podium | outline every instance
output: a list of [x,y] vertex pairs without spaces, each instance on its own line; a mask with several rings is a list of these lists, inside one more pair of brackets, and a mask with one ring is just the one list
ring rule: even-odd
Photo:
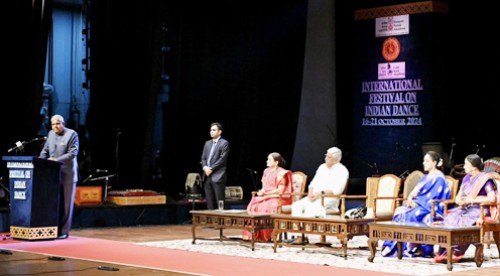
[[7,162],[8,175],[10,190],[10,201],[11,205],[10,216],[10,233],[12,238],[32,240],[54,239],[57,238],[58,229],[59,211],[60,171],[62,163],[32,156],[3,156],[3,160]]

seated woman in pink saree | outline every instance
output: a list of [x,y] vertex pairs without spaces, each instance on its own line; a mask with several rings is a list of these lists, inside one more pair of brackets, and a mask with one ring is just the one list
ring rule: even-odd
[[[443,225],[448,226],[472,226],[482,222],[480,220],[480,204],[483,203],[491,204],[496,202],[496,194],[497,188],[493,176],[489,173],[481,172],[483,164],[481,158],[475,154],[470,154],[465,158],[464,167],[466,174],[462,181],[460,189],[456,197],[456,201],[457,207],[450,210],[444,219]],[[465,253],[469,245],[459,246],[453,248],[453,255],[452,260],[455,262],[459,261]],[[446,261],[447,253],[444,248],[440,248],[435,257],[436,262]],[[498,212],[489,209],[485,209],[485,216],[498,215]]]
[[[283,193],[291,193],[292,176],[292,172],[283,168],[285,164],[285,161],[279,153],[274,152],[274,153],[269,154],[266,162],[267,166],[263,173],[262,180],[262,189],[257,192],[257,196],[253,197],[247,207],[247,212],[250,214],[275,213],[277,212],[279,200],[279,195]],[[255,241],[270,241],[271,237],[272,229],[263,229],[265,230],[260,230],[255,233]],[[251,232],[247,230],[243,230],[243,240],[251,240],[252,236]],[[284,204],[291,204],[292,199],[291,196],[282,199]]]

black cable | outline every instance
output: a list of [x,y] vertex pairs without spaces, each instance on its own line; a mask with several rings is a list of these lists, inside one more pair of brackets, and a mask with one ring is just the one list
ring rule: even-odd
[[138,222],[144,214],[146,210],[146,207],[144,207],[141,212],[136,219],[135,221],[136,225]]
[[1,260],[0,263],[5,262],[12,262],[27,261],[33,261],[45,259],[46,258],[28,258],[26,259],[13,259],[5,260]]
[[[65,270],[47,271],[43,272],[33,273],[7,274],[0,274],[0,276],[10,276],[29,275],[39,275],[53,273],[60,273],[77,272],[84,271],[92,269],[98,269],[102,270],[103,269],[98,268],[102,266],[97,267],[93,266],[94,267],[90,267],[81,269]],[[111,269],[118,269],[116,270],[109,270],[112,271],[117,271],[120,269],[114,268]]]

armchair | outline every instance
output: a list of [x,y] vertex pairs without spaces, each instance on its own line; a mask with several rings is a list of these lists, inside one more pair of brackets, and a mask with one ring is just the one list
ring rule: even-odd
[[[491,206],[487,205],[485,206],[481,206],[481,219],[483,222],[483,228],[485,235],[481,235],[486,240],[485,242],[489,249],[491,244],[492,236],[496,244],[500,254],[500,244],[499,246],[500,238],[499,234],[500,228],[500,219],[498,214],[498,210],[500,207],[500,180],[498,176],[494,179],[497,189],[497,197],[496,206]],[[500,157],[495,157],[485,161],[483,171],[486,172],[493,172],[500,173]],[[490,212],[493,210],[497,210],[496,215],[493,211],[488,218],[484,216],[484,209],[490,207]]]
[[449,175],[445,175],[446,181],[447,184],[450,189],[451,198],[447,200],[440,200],[436,199],[431,201],[432,207],[431,213],[431,217],[434,218],[435,216],[435,208],[436,204],[440,203],[444,204],[444,214],[445,216],[448,212],[449,205],[455,203],[456,196],[458,192],[459,180]]
[[[338,210],[330,209],[326,209],[326,215],[341,215],[345,214],[345,201],[344,204],[338,204],[340,205]],[[330,198],[335,197],[339,198],[339,200],[343,197],[341,196],[346,196],[349,182],[349,180],[347,180],[343,191],[342,194],[336,195],[326,195],[328,194],[322,195],[322,204],[324,207],[324,202],[325,198]]]
[[305,188],[307,184],[307,175],[300,171],[294,171],[292,177],[292,194],[284,193],[279,195],[278,208],[278,213],[283,214],[291,214],[291,205],[283,205],[283,198],[285,197],[292,196],[292,203],[303,198],[306,194],[305,192]]
[[[500,193],[497,189],[497,198],[496,203],[492,204],[481,204],[480,209],[481,213],[480,220],[482,228],[482,233],[481,237],[483,240],[482,242],[487,244],[488,248],[490,248],[491,242],[491,237],[492,235],[495,242],[500,256],[500,218],[499,214],[500,204]],[[485,216],[485,208],[489,208],[490,212],[490,216]],[[500,181],[496,179],[495,180],[497,187],[500,185]]]
[[407,176],[404,182],[403,193],[398,202],[399,204],[400,200],[403,204],[405,204],[408,197],[412,190],[413,190],[420,180],[424,175],[424,173],[418,170],[414,170]]
[[189,199],[200,199],[202,196],[202,186],[201,175],[198,173],[188,173],[186,178],[185,185],[186,198]]
[[383,221],[392,220],[397,203],[399,190],[401,183],[401,178],[393,174],[385,174],[380,177],[368,177],[366,184],[366,195],[341,195],[341,212],[340,214],[343,218],[345,214],[345,200],[350,199],[366,199],[367,214],[366,214],[365,218],[373,218],[377,221]]

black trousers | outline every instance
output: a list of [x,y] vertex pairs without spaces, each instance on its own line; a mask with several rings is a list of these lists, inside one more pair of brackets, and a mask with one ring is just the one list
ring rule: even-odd
[[205,198],[206,196],[207,204],[207,209],[218,209],[218,201],[221,200],[225,200],[225,181],[213,182],[210,177],[206,177],[204,184]]

